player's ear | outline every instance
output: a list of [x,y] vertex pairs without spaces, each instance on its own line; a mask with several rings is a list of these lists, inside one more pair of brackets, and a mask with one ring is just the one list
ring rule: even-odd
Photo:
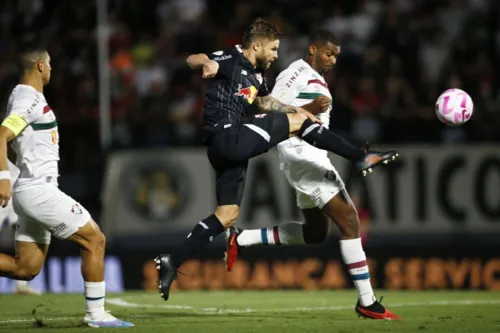
[[41,61],[37,61],[37,68],[39,72],[43,72],[44,70],[44,65],[45,67],[44,61],[40,60]]
[[260,50],[261,46],[262,46],[260,41],[256,41],[252,44],[254,51],[258,52]]
[[317,47],[315,45],[311,44],[308,49],[309,51],[309,55],[315,55],[317,51]]

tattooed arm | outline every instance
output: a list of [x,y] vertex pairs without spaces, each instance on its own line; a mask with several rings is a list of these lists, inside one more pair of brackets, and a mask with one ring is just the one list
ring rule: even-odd
[[322,122],[319,119],[308,111],[300,107],[297,107],[285,104],[270,95],[265,96],[256,97],[256,104],[259,109],[264,112],[280,112],[292,114],[293,113],[301,113],[315,122],[320,123]]
[[296,113],[298,112],[298,108],[294,106],[288,105],[281,102],[276,98],[270,95],[266,95],[268,96],[257,97],[256,100],[256,104],[259,109],[264,112],[268,112],[272,111],[290,113]]

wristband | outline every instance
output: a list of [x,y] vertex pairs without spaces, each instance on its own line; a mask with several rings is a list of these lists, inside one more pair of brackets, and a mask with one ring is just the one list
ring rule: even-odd
[[9,179],[10,181],[11,177],[10,171],[0,171],[0,180]]

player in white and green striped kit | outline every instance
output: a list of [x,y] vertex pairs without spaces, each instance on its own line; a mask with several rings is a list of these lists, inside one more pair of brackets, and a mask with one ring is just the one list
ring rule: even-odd
[[[340,248],[343,259],[348,268],[358,293],[358,302],[355,309],[359,316],[374,319],[399,319],[376,300],[370,281],[369,271],[360,236],[360,225],[357,211],[345,189],[344,183],[328,158],[327,151],[316,148],[298,137],[292,137],[278,145],[280,162],[280,168],[285,174],[291,186],[296,190],[297,204],[302,211],[306,222],[287,222],[268,228],[252,230],[242,230],[232,227],[226,231],[227,244],[226,265],[230,271],[236,259],[239,247],[261,244],[276,245],[299,244],[315,244],[323,242],[328,235],[329,219],[335,221],[342,233]],[[325,127],[329,127],[332,97],[323,74],[333,68],[340,53],[339,44],[331,33],[323,30],[310,35],[306,57],[294,62],[278,76],[271,95],[284,103],[301,107],[318,116]]]

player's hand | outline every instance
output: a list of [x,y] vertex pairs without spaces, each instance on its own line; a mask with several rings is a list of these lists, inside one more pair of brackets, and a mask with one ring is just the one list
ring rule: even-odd
[[310,112],[302,108],[298,107],[297,109],[296,107],[297,112],[304,114],[306,116],[314,122],[316,123],[323,124],[322,121],[313,114]]
[[311,113],[316,114],[321,113],[327,111],[330,105],[331,101],[327,96],[318,96],[309,105],[308,109]]
[[11,197],[11,184],[9,179],[3,179],[1,180],[0,181],[0,205],[4,208],[7,206],[9,201]]
[[202,72],[202,77],[206,79],[209,78],[215,77],[216,73],[217,74],[219,68],[219,64],[216,61],[210,60],[203,65]]

